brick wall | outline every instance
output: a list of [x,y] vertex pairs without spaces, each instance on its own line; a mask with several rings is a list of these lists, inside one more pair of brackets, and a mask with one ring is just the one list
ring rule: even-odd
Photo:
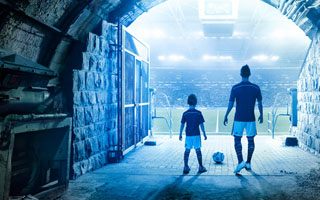
[[312,45],[308,53],[306,61],[302,69],[298,82],[298,125],[296,129],[293,129],[293,132],[298,136],[299,140],[300,146],[313,152],[319,155],[320,151],[320,32],[318,31],[317,35],[313,38]]
[[116,58],[116,52],[113,44],[117,43],[116,31],[116,27],[103,21],[102,26],[102,35],[100,36],[90,33],[88,37],[87,51],[82,53],[82,66],[80,70],[74,70],[73,75],[73,99],[74,103],[73,110],[73,143],[72,147],[73,151],[73,160],[72,173],[74,178],[87,172],[99,168],[107,163],[107,151],[117,144],[117,80],[116,71],[117,67]]

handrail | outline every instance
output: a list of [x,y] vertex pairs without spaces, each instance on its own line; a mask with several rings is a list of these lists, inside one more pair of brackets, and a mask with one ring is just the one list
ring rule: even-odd
[[[275,134],[275,130],[278,118],[281,116],[291,116],[289,112],[289,104],[290,100],[287,98],[291,96],[287,93],[281,92],[283,93],[277,93],[272,107],[272,111],[270,112],[268,112],[268,119],[267,124],[268,132],[272,134],[272,138],[274,139]],[[281,113],[277,114],[279,107],[280,102],[284,102],[282,101],[286,101],[286,109],[287,107],[286,113]]]
[[[155,99],[151,102],[153,102],[153,106],[152,104],[154,111],[154,115],[152,116],[152,120],[157,119],[163,119],[165,120],[169,130],[170,136],[171,139],[172,137],[172,106],[170,104],[168,96],[165,93],[161,92],[157,93],[159,92],[153,94],[155,95],[151,96]],[[155,96],[158,95],[162,95],[165,99],[165,103],[166,101],[167,108],[169,108],[169,121],[166,117],[162,116],[157,116],[156,107],[155,105],[157,105],[156,102],[156,98]]]

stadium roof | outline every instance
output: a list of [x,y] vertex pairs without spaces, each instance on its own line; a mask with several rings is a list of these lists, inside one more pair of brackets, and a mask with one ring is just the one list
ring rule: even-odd
[[[147,42],[151,48],[151,61],[153,67],[177,67],[181,66],[194,68],[211,67],[219,68],[224,66],[231,67],[236,67],[246,63],[260,67],[299,67],[302,65],[310,40],[300,28],[276,9],[260,0],[239,0],[238,15],[235,21],[233,32],[231,36],[206,37],[204,33],[201,19],[199,17],[198,4],[198,0],[168,0],[161,4],[152,8],[148,12],[143,14],[129,26],[130,31]],[[162,1],[153,1],[154,5]]]

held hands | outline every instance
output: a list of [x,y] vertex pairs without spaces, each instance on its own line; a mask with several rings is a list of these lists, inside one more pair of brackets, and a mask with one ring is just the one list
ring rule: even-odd
[[263,116],[261,114],[258,119],[259,123],[262,124],[263,122]]

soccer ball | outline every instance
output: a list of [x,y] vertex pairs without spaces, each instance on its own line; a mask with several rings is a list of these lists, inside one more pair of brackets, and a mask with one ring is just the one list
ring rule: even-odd
[[219,152],[215,152],[212,157],[214,162],[219,163],[219,164],[223,162],[224,158],[224,154],[218,151]]

